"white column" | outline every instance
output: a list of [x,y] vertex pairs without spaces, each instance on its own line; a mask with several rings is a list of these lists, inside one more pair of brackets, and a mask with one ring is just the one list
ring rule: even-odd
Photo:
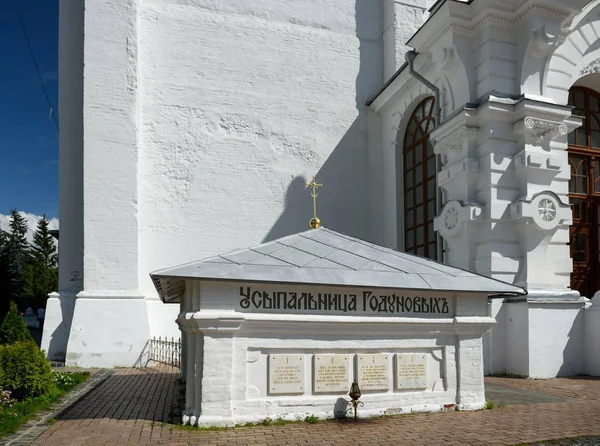
[[50,295],[46,305],[46,320],[42,337],[41,347],[50,359],[64,361],[73,315],[76,294],[82,289],[83,283],[83,57],[84,31],[84,3],[61,0],[59,10],[59,119],[60,123],[59,140],[59,198],[60,232],[62,236],[58,247],[59,253],[59,289]]
[[192,426],[196,425],[197,417],[195,407],[196,402],[195,398],[197,378],[196,373],[196,342],[198,335],[187,330],[186,331],[186,343],[185,347],[186,355],[186,389],[185,408],[182,420],[183,424],[191,424]]
[[481,335],[458,335],[457,340],[458,345],[457,351],[458,390],[457,395],[457,408],[460,410],[477,410],[485,407],[484,373],[483,366],[483,356]]
[[150,336],[146,301],[138,288],[138,168],[141,106],[140,67],[138,63],[141,46],[138,33],[138,16],[139,0],[100,0],[86,3],[84,22],[85,36],[83,47],[83,193],[83,290],[77,294],[68,344],[66,361],[68,365],[88,367],[97,366],[132,366],[138,358]]

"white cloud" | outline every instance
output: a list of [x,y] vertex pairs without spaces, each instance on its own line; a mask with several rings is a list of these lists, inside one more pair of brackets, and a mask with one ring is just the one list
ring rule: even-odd
[[[33,242],[33,234],[37,226],[38,221],[43,217],[34,214],[23,212],[18,213],[23,216],[28,225],[28,229],[27,238],[29,242]],[[0,229],[9,232],[10,230],[10,215],[6,215],[0,214]],[[53,218],[49,220],[49,229],[58,229],[59,225],[59,222],[57,218]]]

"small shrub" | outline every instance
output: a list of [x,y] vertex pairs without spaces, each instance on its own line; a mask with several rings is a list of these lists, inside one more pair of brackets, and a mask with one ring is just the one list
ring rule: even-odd
[[272,424],[272,419],[268,417],[264,419],[261,424],[264,426],[268,426]]
[[54,384],[61,390],[73,388],[75,384],[75,380],[72,373],[66,372],[59,372],[52,370],[52,376]]
[[3,344],[8,344],[21,341],[35,342],[30,333],[23,319],[18,312],[17,305],[11,301],[9,310],[4,319],[0,328],[0,342]]
[[313,414],[314,415],[307,416],[304,421],[310,424],[316,424],[319,420],[319,418]]
[[33,396],[38,396],[48,392],[53,388],[53,379],[51,367],[43,352],[39,350],[36,344],[32,342],[18,342],[3,346],[0,350],[0,386],[7,390],[11,391],[13,396],[19,400]]

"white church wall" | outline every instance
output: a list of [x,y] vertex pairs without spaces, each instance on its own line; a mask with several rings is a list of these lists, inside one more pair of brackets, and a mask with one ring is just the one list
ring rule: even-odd
[[594,376],[600,376],[600,292],[599,290],[591,300],[591,305],[584,311],[585,365],[585,373]]
[[173,338],[178,339],[180,336],[180,331],[176,323],[176,320],[180,310],[179,304],[165,304],[157,299],[146,299],[146,303],[148,318],[150,338],[159,337]]
[[405,54],[410,48],[406,46],[406,43],[425,21],[428,15],[428,8],[432,5],[432,0],[382,0],[383,16],[383,32],[382,37],[383,41],[384,63],[384,80],[388,80],[405,61]]
[[[515,303],[505,304],[507,313],[506,344],[506,373],[529,376],[529,360],[530,356],[529,341],[529,327],[527,302],[519,302]],[[492,330],[492,335],[496,335],[496,331]]]
[[83,152],[84,245],[83,257],[84,275],[83,279],[86,292],[102,294],[106,291],[138,291],[138,220],[139,216],[138,177],[138,163],[140,155],[140,139],[139,115],[141,95],[138,77],[141,69],[137,59],[138,52],[142,50],[139,40],[137,15],[139,2],[135,0],[103,0],[86,4],[85,11],[83,122],[84,143]]
[[292,3],[188,2],[160,1],[144,2],[141,21],[143,80],[143,155],[139,166],[141,195],[139,200],[140,278],[143,293],[154,293],[147,271],[247,246],[307,228],[313,206],[304,185],[313,173],[324,186],[320,191],[317,211],[325,226],[368,239],[369,217],[367,211],[367,120],[363,105],[382,83],[381,50],[381,13],[378,2],[345,0],[328,6],[310,0]]
[[59,213],[61,220],[60,228],[61,234],[69,234],[62,237],[58,247],[60,263],[59,276],[59,291],[66,293],[78,293],[83,287],[83,233],[84,229],[83,210],[83,65],[84,4],[79,2],[66,6],[67,0],[61,0],[59,11],[59,91],[59,119],[61,123],[59,135]]
[[584,350],[585,340],[584,335],[583,306],[581,302],[576,301],[571,303],[563,302],[557,303],[545,302],[539,303],[529,302],[528,320],[529,326],[529,376],[536,378],[550,378],[558,376],[572,376],[584,373]]
[[484,357],[485,375],[498,374],[502,374],[506,372],[506,358],[508,331],[508,306],[504,304],[503,299],[491,299],[488,305],[489,316],[495,318],[496,324],[483,336],[483,349]]

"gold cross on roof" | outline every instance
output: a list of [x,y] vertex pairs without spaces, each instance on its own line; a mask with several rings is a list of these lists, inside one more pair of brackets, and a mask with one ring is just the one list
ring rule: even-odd
[[317,216],[316,211],[316,200],[318,196],[317,188],[324,186],[321,184],[316,182],[316,179],[313,175],[312,181],[307,184],[307,188],[310,187],[312,188],[311,196],[313,197],[313,217],[310,221],[310,227],[314,229],[321,227],[321,223]]

